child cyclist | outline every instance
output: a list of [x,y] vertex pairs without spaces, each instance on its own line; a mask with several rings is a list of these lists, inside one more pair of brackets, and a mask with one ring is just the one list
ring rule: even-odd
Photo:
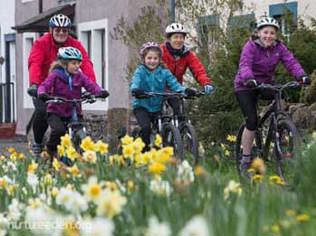
[[[248,176],[247,170],[251,162],[251,152],[256,129],[257,129],[257,111],[256,106],[258,99],[259,91],[251,89],[256,87],[258,83],[262,83],[273,84],[275,72],[277,66],[281,61],[288,71],[299,81],[304,84],[309,84],[310,80],[301,66],[284,44],[277,40],[277,32],[279,29],[279,24],[274,18],[267,17],[260,19],[257,23],[257,36],[247,41],[242,50],[239,65],[239,69],[234,81],[235,93],[240,106],[243,113],[246,118],[246,126],[243,132],[241,143],[243,150],[240,169],[243,175]],[[273,99],[273,94],[268,95],[269,91],[262,91],[266,94],[262,94],[265,99]]]
[[189,96],[195,96],[196,90],[188,88],[184,88],[177,80],[168,69],[164,68],[161,63],[162,52],[158,43],[152,42],[148,42],[143,44],[140,50],[140,54],[142,61],[134,73],[130,87],[132,94],[135,98],[132,103],[133,108],[133,112],[141,129],[140,135],[146,146],[145,150],[149,150],[151,127],[151,122],[153,122],[161,111],[162,97],[157,96],[151,97],[146,96],[146,92],[164,92],[167,87],[174,92],[184,92]]
[[[109,96],[109,93],[103,89],[81,72],[80,67],[82,59],[82,54],[77,48],[71,47],[63,47],[58,50],[57,59],[51,66],[49,75],[39,87],[38,90],[38,97],[43,100],[47,100],[50,96],[61,97],[67,99],[81,99],[81,89],[83,88],[92,94],[99,96],[97,97],[105,98]],[[60,137],[66,133],[67,128],[67,124],[75,113],[73,109],[76,109],[79,119],[82,117],[80,104],[75,107],[70,103],[49,103],[47,107],[48,119],[48,123],[51,129],[51,133],[47,145],[47,151],[52,156],[56,155],[57,146],[60,142]]]

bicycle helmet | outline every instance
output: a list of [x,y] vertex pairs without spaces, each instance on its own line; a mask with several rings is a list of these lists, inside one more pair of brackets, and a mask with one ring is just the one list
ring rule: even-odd
[[71,21],[68,16],[61,14],[57,14],[50,18],[49,23],[49,27],[54,28],[58,27],[69,28],[71,27]]
[[273,18],[269,17],[264,17],[266,18],[259,19],[257,22],[257,29],[259,29],[265,26],[272,26],[276,28],[278,31],[280,27],[278,21]]
[[58,59],[69,60],[75,60],[82,61],[82,56],[81,52],[77,48],[71,47],[61,47],[63,48],[59,48],[58,53],[57,55]]
[[144,53],[146,49],[153,48],[157,49],[160,53],[161,55],[162,53],[161,49],[158,43],[150,41],[151,42],[147,42],[142,45],[140,49],[139,53],[141,57],[144,57]]
[[171,36],[171,34],[177,33],[181,33],[185,35],[188,33],[182,24],[178,23],[173,23],[169,25],[166,28],[165,33],[167,36],[167,37]]

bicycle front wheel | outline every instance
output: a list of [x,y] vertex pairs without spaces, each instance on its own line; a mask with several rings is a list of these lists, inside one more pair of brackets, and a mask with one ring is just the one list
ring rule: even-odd
[[277,122],[277,128],[275,136],[275,147],[276,159],[277,171],[279,175],[284,181],[293,178],[295,159],[296,153],[298,149],[300,141],[299,134],[296,127],[292,121],[288,119],[284,119]]
[[183,160],[183,145],[181,135],[179,129],[169,123],[165,123],[162,127],[162,133],[161,133],[164,147],[169,146],[173,147],[175,156],[180,159]]
[[193,125],[189,123],[186,123],[180,127],[180,131],[182,139],[183,145],[184,157],[191,156],[192,156],[195,162],[198,162],[199,157],[198,148],[198,142],[197,135],[195,129]]
[[73,136],[73,140],[72,140],[74,147],[78,153],[81,153],[82,152],[80,147],[81,143],[82,140],[87,136],[86,132],[82,129],[80,129],[76,131],[75,132]]

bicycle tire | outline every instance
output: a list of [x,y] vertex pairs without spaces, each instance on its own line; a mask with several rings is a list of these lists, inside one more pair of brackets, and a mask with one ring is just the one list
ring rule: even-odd
[[72,139],[74,140],[72,140],[75,150],[79,153],[83,152],[82,151],[80,147],[81,143],[82,140],[87,136],[86,131],[83,130],[83,128],[80,129],[75,131]]
[[[243,153],[241,142],[242,136],[245,126],[245,124],[242,124],[239,129],[236,140],[235,151],[236,167],[238,174],[241,176],[240,162],[242,158],[242,151]],[[252,158],[254,157],[258,157],[262,158],[262,137],[261,133],[257,130],[255,134],[254,145],[253,143],[252,151],[252,155],[251,153]]]
[[162,136],[163,145],[164,147],[169,146],[173,147],[174,151],[174,155],[181,160],[183,160],[183,145],[181,135],[179,129],[177,128],[173,125],[169,123],[164,123],[162,126],[161,136]]
[[291,173],[294,173],[293,169],[295,164],[294,160],[296,156],[296,152],[298,149],[300,142],[300,137],[296,127],[293,122],[289,119],[281,119],[277,121],[277,130],[275,136],[275,144],[276,164],[277,172],[282,179],[287,182],[292,178]]
[[198,140],[195,128],[193,128],[195,127],[191,124],[187,122],[180,126],[180,130],[183,146],[184,157],[187,157],[188,155],[192,155],[194,159],[195,162],[197,163],[199,159],[198,146]]

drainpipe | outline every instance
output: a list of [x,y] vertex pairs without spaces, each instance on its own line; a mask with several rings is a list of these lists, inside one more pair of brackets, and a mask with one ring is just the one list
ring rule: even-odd
[[170,0],[170,19],[171,23],[175,22],[175,0]]

